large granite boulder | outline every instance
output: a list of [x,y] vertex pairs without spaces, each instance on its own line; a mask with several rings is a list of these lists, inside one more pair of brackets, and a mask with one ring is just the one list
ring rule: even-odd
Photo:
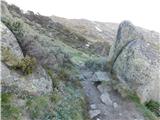
[[[160,63],[159,58],[160,60],[160,56],[159,46],[160,46],[158,37],[154,37],[151,36],[147,37],[143,37],[144,32],[141,28],[136,27],[129,22],[127,21],[123,21],[119,26],[119,27],[116,40],[110,51],[109,59],[111,67],[112,72],[114,72],[120,80],[124,82],[129,88],[135,91],[140,98],[142,102],[144,102],[152,99],[158,101],[160,101],[160,82],[159,73]],[[157,36],[160,34],[154,32]]]
[[18,59],[22,59],[24,57],[23,54],[23,53],[17,41],[17,40],[11,31],[2,23],[0,23],[0,26],[1,30],[0,28],[1,32],[1,47],[5,47],[10,48],[10,52],[11,51],[14,53],[15,57],[20,58]]
[[[43,68],[42,66],[38,64],[32,74],[26,75],[25,75],[18,71],[10,67],[13,66],[17,63],[17,60],[20,60],[24,58],[23,53],[17,41],[17,40],[10,30],[2,23],[0,24],[1,30],[1,35],[2,35],[0,40],[1,44],[1,48],[2,52],[1,53],[2,57],[1,62],[1,74],[2,92],[7,89],[4,88],[6,87],[10,88],[13,87],[20,90],[19,92],[22,91],[26,91],[32,94],[40,95],[43,94],[50,94],[48,93],[52,92],[52,81],[50,77],[47,73]],[[11,90],[10,92],[12,92]]]

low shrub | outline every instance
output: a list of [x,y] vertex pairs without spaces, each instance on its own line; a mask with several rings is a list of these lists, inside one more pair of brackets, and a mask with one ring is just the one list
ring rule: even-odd
[[3,47],[1,48],[2,54],[2,61],[8,66],[16,70],[21,70],[25,76],[26,75],[31,74],[36,67],[36,59],[34,57],[26,56],[20,60],[21,59],[16,58],[16,57],[9,48],[5,47]]
[[63,80],[65,81],[70,79],[70,71],[68,69],[64,69],[62,68],[58,74],[58,76],[57,74],[58,79]]
[[54,89],[54,90],[51,96],[50,97],[51,102],[55,104],[59,102],[62,98],[60,94],[57,89]]
[[59,81],[56,76],[52,71],[51,69],[47,68],[46,69],[46,70],[48,74],[52,80],[52,83],[53,91],[56,87],[57,89],[59,85]]
[[156,101],[151,100],[147,102],[146,101],[145,105],[149,110],[153,112],[156,116],[160,117],[160,103]]
[[16,64],[17,64],[18,59],[17,59],[9,48],[5,47],[2,46],[1,49],[2,57],[2,61],[8,66],[12,66]]
[[24,34],[23,25],[20,21],[16,20],[12,21],[11,20],[7,18],[3,18],[2,21],[15,35],[16,38],[19,39],[22,37],[23,37]]
[[26,75],[31,74],[36,67],[36,59],[34,57],[26,56],[26,57],[20,60],[17,65],[14,66],[15,69],[19,69]]
[[49,108],[49,98],[46,96],[37,96],[35,97],[34,97],[30,99],[27,100],[26,105],[27,110],[29,113],[32,119],[35,120],[36,118],[36,120],[38,119],[45,120],[47,116],[44,115],[47,114],[48,111],[47,111]]

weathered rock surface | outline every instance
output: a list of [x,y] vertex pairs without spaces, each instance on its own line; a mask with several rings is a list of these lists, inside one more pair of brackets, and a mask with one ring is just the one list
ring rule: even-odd
[[110,81],[109,76],[108,78],[107,72],[98,71],[94,73],[92,77],[92,81]]
[[96,104],[92,104],[90,105],[91,109],[96,109],[97,108]]
[[92,72],[88,72],[86,69],[85,72],[84,70],[80,76],[81,81],[82,80],[86,80],[95,82],[98,81],[107,81],[105,82],[110,81],[110,78],[108,76],[107,72],[100,71],[94,72],[96,73]]
[[47,74],[44,69],[40,66],[30,75],[25,76],[16,72],[16,71],[8,69],[3,63],[1,67],[2,71],[2,83],[3,85],[2,84],[2,88],[4,84],[4,86],[14,86],[19,89],[23,91],[28,91],[30,93],[37,95],[49,93],[52,91],[52,83],[51,79]]
[[89,112],[91,119],[100,114],[100,110],[90,110]]
[[[27,91],[31,93],[39,94],[50,93],[52,90],[52,81],[51,79],[43,68],[39,65],[37,67],[33,73],[29,75],[24,76],[24,75],[15,70],[11,69],[3,62],[2,61],[1,68],[1,73],[2,87],[5,86],[14,86],[19,89],[25,91]],[[1,44],[3,48],[7,48],[10,49],[11,54],[13,54],[13,56],[19,59],[25,58],[23,56],[23,55],[22,51],[16,39],[12,33],[6,26],[1,23],[1,34],[2,32]],[[10,59],[12,59],[11,57]],[[2,57],[3,59],[3,56]]]
[[22,58],[23,58],[23,54],[21,49],[15,37],[11,31],[2,23],[0,23],[1,37],[1,46],[4,47],[10,48],[10,50],[14,53],[15,57]]
[[[117,34],[117,38],[110,52],[110,62],[112,71],[122,80],[124,80],[128,87],[136,91],[142,102],[152,99],[159,101],[160,101],[160,82],[159,73],[160,63],[159,59],[160,59],[159,53],[159,49],[160,43],[159,45],[159,40],[151,37],[149,38],[145,37],[145,39],[141,33],[141,31],[137,27],[133,26],[130,22],[124,21],[119,26],[118,32]],[[152,42],[150,41],[154,39]]]
[[100,97],[101,101],[105,104],[108,105],[112,105],[112,99],[111,101],[110,97],[108,93],[103,93]]

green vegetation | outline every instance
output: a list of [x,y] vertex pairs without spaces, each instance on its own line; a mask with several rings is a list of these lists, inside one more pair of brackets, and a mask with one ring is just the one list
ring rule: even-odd
[[18,60],[16,57],[9,48],[5,47],[2,46],[1,49],[2,56],[2,60],[6,65],[11,66],[16,65]]
[[46,67],[46,70],[48,74],[52,80],[52,84],[53,90],[56,88],[58,88],[60,81],[57,77],[58,76],[54,73],[53,72],[52,70]]
[[79,81],[77,80],[72,81],[71,76],[72,76],[73,73],[73,77],[75,75],[77,71],[76,71],[72,66],[69,70],[67,66],[67,68],[63,68],[61,67],[59,71],[56,73],[52,70],[46,67],[45,68],[48,74],[52,80],[53,92],[56,88],[57,90],[61,82],[67,82],[71,81],[75,84],[78,85],[80,85]]
[[[136,93],[137,92],[134,92],[125,87],[125,85],[121,84],[117,84],[116,81],[116,79],[115,79],[113,84],[115,84],[114,87],[115,85],[114,89],[118,90],[118,91],[121,95],[121,96],[126,98],[130,100],[135,103],[136,106],[138,110],[142,113],[143,113],[143,114],[146,119],[147,120],[157,120],[157,117],[156,116],[151,109],[148,109],[150,108],[146,106],[150,106],[152,109],[153,111],[153,109],[156,110],[156,113],[158,109],[157,106],[158,108],[157,104],[155,105],[153,105],[153,102],[151,106],[151,103],[147,104],[148,103],[142,104],[140,100],[140,99]],[[154,108],[152,107],[154,106]]]
[[1,48],[2,52],[2,61],[7,65],[12,68],[16,70],[21,70],[25,76],[26,75],[31,74],[36,67],[36,59],[33,57],[27,56],[21,59],[21,60],[17,58],[16,57],[9,48],[3,47]]
[[150,101],[145,103],[145,106],[157,116],[160,117],[160,103],[156,101],[150,100]]
[[13,66],[15,68],[13,69],[18,69],[22,71],[24,75],[26,75],[31,74],[36,67],[36,59],[34,57],[26,56],[24,59],[23,57],[20,61],[19,60],[17,64]]
[[8,18],[3,18],[2,21],[15,35],[17,39],[21,39],[19,38],[23,37],[24,34],[23,25],[20,21],[16,20],[11,20]]
[[102,57],[96,57],[98,58],[94,57],[96,58],[91,58],[86,61],[85,64],[86,67],[93,71],[102,70],[103,71],[105,69],[106,65],[106,58]]
[[17,107],[11,104],[12,96],[11,94],[7,93],[2,93],[1,96],[1,112],[2,110],[1,114],[2,120],[20,120],[20,109]]
[[56,104],[62,99],[62,95],[61,97],[60,92],[57,92],[59,91],[55,88],[51,96],[50,97],[51,102],[54,102],[52,103]]
[[57,76],[57,79],[61,80],[66,81],[70,79],[70,70],[63,68],[59,71],[59,72]]
[[64,88],[65,93],[67,93],[67,96],[62,96],[61,100],[57,106],[55,108],[56,114],[55,118],[57,119],[55,120],[87,120],[88,115],[87,114],[87,106],[86,101],[83,94],[81,90],[76,87],[78,86],[75,86],[73,87],[74,84],[70,82],[68,82]]
[[[151,120],[157,120],[157,118],[154,114],[153,112],[154,112],[158,109],[156,109],[152,108],[154,107],[152,106],[156,107],[152,104],[154,103],[150,103],[146,105],[147,104],[142,104],[140,101],[140,99],[135,92],[130,92],[129,90],[128,94],[128,98],[133,101],[139,110],[143,113],[144,117],[146,117],[146,119]],[[154,111],[152,111],[153,109],[154,109],[154,110]],[[150,109],[149,107],[150,105]],[[156,111],[157,112],[159,111]]]
[[140,99],[135,92],[128,91],[127,95],[128,93],[128,98],[132,100],[133,102],[141,104],[140,103]]
[[86,101],[82,92],[80,88],[78,88],[75,84],[71,82],[67,82],[65,86],[61,89],[61,91],[55,88],[52,94],[48,95],[37,96],[29,98],[26,103],[26,108],[30,115],[33,120],[39,119],[46,120],[88,120],[87,117],[88,117],[87,112],[87,106]]
[[28,111],[30,115],[33,120],[38,119],[46,120],[49,119],[47,118],[52,116],[48,116],[50,113],[49,111],[54,111],[52,110],[53,108],[52,104],[49,104],[49,97],[47,96],[35,96],[37,97],[33,97],[26,102],[26,106],[27,110]]
[[146,107],[144,106],[146,105],[142,104],[135,103],[137,107],[139,110],[139,112],[140,110],[142,114],[143,112],[144,117],[148,120],[158,120],[156,116],[155,116],[153,112],[152,112]]

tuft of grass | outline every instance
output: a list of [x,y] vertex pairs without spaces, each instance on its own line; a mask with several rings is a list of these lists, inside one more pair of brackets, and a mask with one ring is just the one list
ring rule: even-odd
[[143,114],[146,119],[147,120],[158,120],[156,116],[155,116],[153,112],[152,112],[143,104],[141,104],[135,103],[137,107],[138,110],[142,113],[143,113]]
[[70,79],[70,70],[63,68],[59,71],[59,72],[57,76],[59,78],[57,79],[64,80],[65,81]]
[[126,87],[124,86],[126,85],[120,84],[114,83],[116,84],[114,88],[114,89],[118,90],[118,91],[121,95],[121,96],[126,98],[132,101],[132,103],[133,101],[139,111],[143,114],[146,119],[147,120],[157,120],[157,118],[155,114],[152,112],[154,111],[152,111],[147,107],[146,106],[146,105],[141,103],[140,99],[136,93],[137,92],[134,92],[130,90]]
[[16,64],[17,64],[18,59],[16,58],[10,49],[11,48],[5,47],[2,46],[1,49],[2,56],[2,60],[6,65],[10,67]]
[[50,97],[51,102],[55,104],[59,102],[61,100],[61,96],[57,89],[54,89],[54,90],[51,96]]
[[25,75],[31,74],[36,67],[36,59],[34,57],[26,56],[26,57],[20,60],[20,62],[19,60],[17,64],[13,66],[14,69],[18,69],[22,71]]
[[49,98],[46,96],[36,96],[38,97],[34,97],[32,98],[27,100],[26,105],[27,111],[28,111],[30,115],[33,120],[38,119],[42,119],[45,115],[46,111],[47,113],[48,104],[49,106],[48,102],[49,104]]
[[[157,120],[157,118],[154,113],[156,111],[152,111],[153,109],[152,110],[144,104],[141,103],[140,99],[136,93],[134,92],[129,91],[127,94],[129,95],[127,96],[130,100],[134,102],[137,107],[143,114],[146,119],[151,120]],[[151,106],[151,103],[148,103],[150,104],[146,104],[151,107],[153,104],[153,102]]]
[[55,88],[58,88],[59,84],[59,78],[58,80],[56,76],[51,69],[47,68],[46,69],[47,73],[50,77],[52,80],[52,82],[53,92]]
[[1,96],[1,110],[2,110],[1,114],[2,120],[20,120],[20,109],[17,107],[11,104],[12,96],[11,94],[7,93],[2,93]]
[[2,93],[1,96],[1,102],[5,104],[10,103],[12,98],[12,95],[9,93]]
[[140,102],[141,104],[140,99],[135,92],[128,91],[128,98],[134,102],[140,104]]
[[145,102],[146,109],[147,108],[151,111],[157,116],[160,117],[160,103],[156,101],[152,100],[151,100],[147,102]]
[[8,66],[16,70],[21,70],[25,76],[26,75],[31,74],[36,67],[36,59],[34,57],[26,56],[20,60],[21,59],[16,58],[15,56],[10,49],[11,48],[3,47],[1,48],[2,52],[2,61]]
[[72,86],[75,84],[72,82],[73,83],[69,82],[68,82],[64,89],[65,93],[67,93],[67,96],[62,96],[60,104],[57,104],[56,109],[55,107],[56,113],[56,114],[55,118],[57,119],[64,120],[84,120],[84,119],[86,120],[88,116],[87,113],[87,108],[86,101],[82,92],[77,86]]
[[19,38],[23,37],[24,33],[23,26],[22,22],[21,22],[17,20],[12,21],[8,18],[3,18],[2,21],[12,32],[12,33],[16,35],[14,36],[18,39],[21,39]]

